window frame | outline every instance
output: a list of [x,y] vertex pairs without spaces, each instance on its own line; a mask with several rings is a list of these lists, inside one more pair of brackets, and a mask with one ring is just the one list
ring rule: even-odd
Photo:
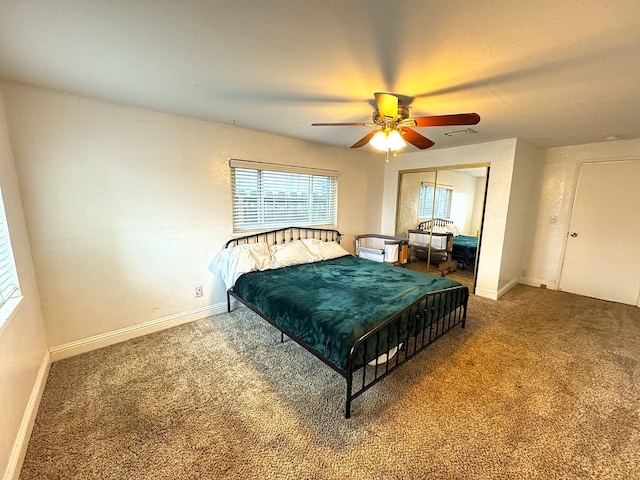
[[[418,207],[418,220],[424,220],[436,218],[450,219],[451,215],[452,202],[453,198],[453,186],[445,185],[439,185],[428,182],[423,182],[421,183]],[[446,196],[445,205],[446,214],[439,210],[438,195],[442,195],[445,191]],[[431,206],[431,216],[425,210],[427,206],[426,202],[430,202]],[[433,193],[429,194],[429,189],[434,189]]]
[[338,171],[235,159],[231,159],[229,163],[231,174],[233,234],[244,234],[248,232],[284,228],[291,226],[304,227],[337,227],[338,205]]
[[[7,216],[1,186],[0,188],[0,312],[5,312],[10,304],[16,303],[11,300],[21,297],[21,294],[15,259],[12,246]],[[4,324],[5,315],[0,315],[0,324]]]

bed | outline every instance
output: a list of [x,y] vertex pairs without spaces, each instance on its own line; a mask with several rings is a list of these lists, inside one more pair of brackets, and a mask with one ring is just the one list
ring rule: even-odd
[[460,234],[454,222],[446,219],[436,218],[419,223],[416,230],[410,230],[413,232],[424,232],[427,236],[429,231],[433,231],[433,235],[443,235],[450,231],[453,235],[453,240],[451,254],[452,259],[456,261],[457,265],[463,267],[474,268],[475,264],[478,246],[478,237],[464,235]]
[[[231,239],[222,251],[232,260],[219,262],[222,269],[233,262],[233,252],[253,249],[264,252],[266,247],[271,253],[272,267],[259,255],[252,270],[239,274],[226,271],[228,312],[232,297],[258,314],[281,332],[281,341],[287,336],[344,377],[346,381],[345,417],[350,418],[352,401],[459,324],[464,328],[469,294],[467,287],[448,279],[424,274],[351,255],[339,245],[341,235],[337,230],[290,227]],[[315,259],[305,261],[305,254]],[[289,249],[295,253],[284,254]]]

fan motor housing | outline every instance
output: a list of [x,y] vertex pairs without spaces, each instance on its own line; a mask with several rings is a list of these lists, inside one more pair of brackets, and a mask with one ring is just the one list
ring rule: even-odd
[[[398,116],[395,122],[398,123],[404,120],[409,117],[409,109],[404,106],[398,105]],[[377,108],[373,113],[372,118],[374,123],[378,125],[382,125],[390,121],[389,120],[381,116]]]

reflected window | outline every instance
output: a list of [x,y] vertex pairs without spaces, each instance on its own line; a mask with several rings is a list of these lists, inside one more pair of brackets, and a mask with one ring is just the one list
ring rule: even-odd
[[420,193],[418,212],[419,219],[438,218],[450,219],[453,188],[440,186],[436,187],[432,184],[422,183]]

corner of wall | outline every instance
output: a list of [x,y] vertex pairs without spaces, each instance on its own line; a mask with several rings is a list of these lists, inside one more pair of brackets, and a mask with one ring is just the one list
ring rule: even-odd
[[11,240],[22,296],[16,308],[0,330],[0,390],[8,392],[3,398],[3,407],[0,413],[0,423],[3,427],[0,431],[0,471],[4,470],[5,478],[14,478],[18,476],[49,369],[50,361],[31,251],[22,204],[21,192],[18,179],[5,106],[5,91],[1,83],[0,88],[0,176]]
[[36,418],[40,402],[42,398],[45,388],[52,361],[48,351],[46,351],[43,357],[40,367],[21,421],[19,430],[14,441],[13,448],[9,458],[8,466],[4,478],[7,480],[18,480]]
[[499,284],[507,285],[513,282],[517,283],[526,262],[523,258],[529,255],[535,224],[532,220],[537,214],[536,203],[532,201],[537,191],[540,180],[541,162],[539,150],[522,139],[517,139],[514,152],[514,159],[510,185],[506,225]]
[[544,288],[552,290],[558,290],[559,287],[557,282],[539,278],[533,278],[521,275],[518,280],[518,283],[529,286],[540,288]]

